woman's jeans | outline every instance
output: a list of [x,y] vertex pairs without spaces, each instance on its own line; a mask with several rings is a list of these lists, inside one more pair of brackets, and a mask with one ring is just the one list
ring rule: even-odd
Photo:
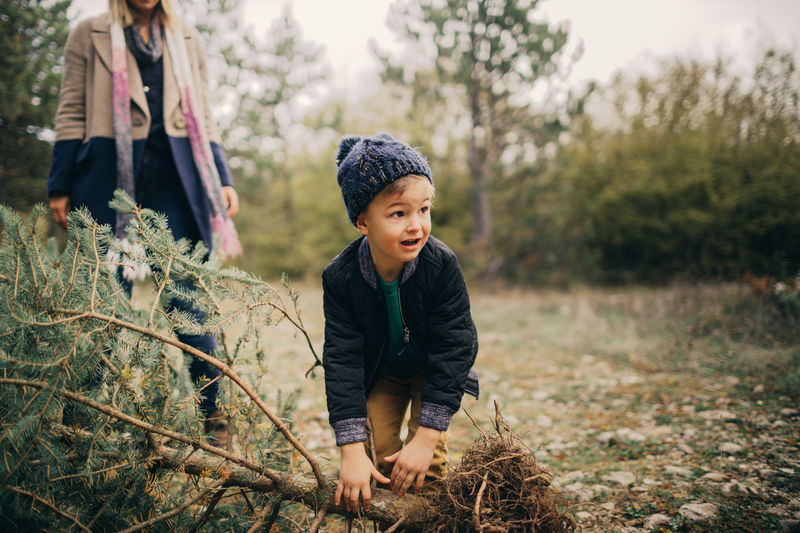
[[[187,239],[192,243],[197,243],[202,239],[171,155],[151,151],[146,148],[143,157],[142,167],[136,179],[136,201],[144,208],[148,208],[166,215],[174,240]],[[192,380],[197,386],[206,380],[213,380],[219,376],[220,371],[207,362],[192,356],[189,369]],[[177,336],[180,341],[210,355],[217,349],[215,337],[211,334],[201,335],[187,335],[178,333]],[[219,379],[203,389],[200,407],[206,416],[215,410]],[[189,313],[201,323],[205,318],[205,314],[190,302],[175,298],[170,301],[167,311],[175,309]],[[125,287],[129,295],[131,285],[128,281]],[[187,281],[176,283],[190,283]]]

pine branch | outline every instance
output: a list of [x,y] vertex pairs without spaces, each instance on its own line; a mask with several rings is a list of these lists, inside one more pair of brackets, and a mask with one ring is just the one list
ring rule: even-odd
[[[149,432],[159,434],[174,440],[179,441],[208,452],[240,465],[252,471],[272,479],[276,482],[280,481],[281,475],[243,457],[234,454],[224,449],[212,445],[198,439],[193,439],[175,431],[153,425],[135,418],[115,408],[101,404],[83,396],[67,390],[58,390],[54,388],[53,393],[57,393],[66,398],[85,405],[119,420]],[[0,384],[5,384],[46,389],[50,386],[45,382],[38,382],[27,380],[0,378]]]
[[[333,505],[334,484],[329,483],[327,488],[323,490],[319,489],[315,481],[303,475],[284,476],[278,482],[264,476],[254,477],[250,471],[234,465],[223,465],[224,461],[218,458],[199,456],[181,459],[179,451],[161,445],[156,451],[152,459],[157,466],[170,469],[181,468],[184,473],[206,477],[223,469],[227,485],[246,487],[257,492],[276,493],[282,498],[304,504],[313,509],[343,516],[352,516],[346,509],[343,503],[338,506]],[[387,526],[394,524],[402,518],[406,527],[411,529],[424,527],[425,519],[430,502],[423,497],[408,493],[401,497],[386,489],[378,488],[373,490],[370,511],[360,513],[367,518]]]
[[81,523],[74,517],[61,510],[57,505],[33,493],[16,486],[7,486],[6,489],[21,494],[25,495],[46,506],[59,515],[69,520],[80,529],[89,533],[92,531]]
[[[225,457],[195,454],[193,450],[187,453],[167,446],[162,445],[148,452],[148,461],[155,467],[206,478],[216,478],[225,482],[219,487],[243,487],[259,493],[276,494],[282,499],[297,502],[319,512],[325,510],[329,515],[354,516],[346,510],[344,503],[336,507],[333,503],[334,489],[335,485],[329,481],[325,489],[320,489],[315,480],[301,474],[291,475],[266,469],[271,475],[267,476],[260,472],[254,475],[252,469],[232,464]],[[401,497],[386,489],[377,488],[372,491],[372,504],[369,511],[360,513],[364,518],[377,522],[387,527],[401,521],[409,529],[424,528],[430,502],[423,497],[408,493]],[[54,426],[55,431],[68,437],[77,431],[61,426]],[[77,433],[83,437],[92,436],[89,432],[78,430]]]
[[[130,463],[127,461],[122,462],[122,463],[109,467],[101,469],[88,473],[89,476],[100,474],[117,470],[121,468],[125,468],[130,466]],[[87,473],[82,473],[73,474],[60,476],[54,478],[48,479],[48,483],[54,483],[56,482],[74,478],[86,477]]]
[[[0,486],[5,485],[18,468],[24,464],[28,456],[34,449],[36,445],[36,439],[30,439],[30,443],[29,445],[19,458],[13,468],[9,468],[4,478],[0,482]],[[44,415],[55,394],[55,386],[50,392],[46,399],[45,403],[38,416],[38,423],[36,433],[40,431],[44,421]],[[56,387],[63,376],[63,366],[56,376]],[[3,440],[7,435],[7,433],[3,435]]]
[[326,509],[321,509],[317,514],[314,521],[308,530],[308,533],[318,533],[319,529],[323,523],[328,513]]
[[178,514],[183,510],[201,499],[210,492],[216,490],[220,487],[225,484],[225,480],[218,480],[202,490],[194,497],[185,501],[178,506],[171,510],[139,524],[135,526],[121,530],[117,533],[133,533],[149,527],[157,523],[170,518]]
[[[98,225],[84,208],[71,213],[66,248],[60,254],[54,239],[45,248],[38,227],[44,214],[34,211],[28,223],[12,211],[0,205],[0,388],[7,390],[0,427],[3,469],[0,487],[14,485],[45,494],[50,490],[26,485],[28,479],[48,480],[64,491],[64,509],[74,509],[82,530],[106,527],[114,510],[144,519],[165,511],[163,504],[186,469],[197,459],[216,461],[194,475],[227,481],[220,486],[237,486],[228,476],[230,469],[239,469],[242,483],[249,479],[269,480],[273,496],[282,501],[284,489],[291,493],[295,477],[284,470],[294,449],[304,457],[314,475],[302,478],[314,510],[325,509],[330,485],[315,458],[291,432],[286,417],[293,405],[270,407],[257,394],[252,378],[233,366],[248,356],[247,341],[255,336],[258,365],[266,364],[258,343],[261,327],[278,325],[284,319],[303,334],[316,362],[309,372],[321,364],[301,318],[296,295],[287,284],[291,302],[261,280],[234,268],[221,271],[216,256],[208,258],[202,244],[191,249],[186,241],[174,241],[163,215],[137,209],[130,198],[115,198],[123,209],[136,212],[126,242],[117,241],[107,226]],[[213,446],[198,432],[196,396],[203,393],[183,380],[173,381],[167,353],[175,348],[218,369],[225,378],[230,405],[226,410],[230,426],[243,419],[252,431],[265,416],[271,423],[268,433],[251,454]],[[150,268],[156,285],[143,307],[135,306],[116,278],[118,269],[136,273]],[[89,410],[98,414],[91,433],[54,424],[63,405],[70,405],[77,421]],[[192,453],[170,451],[177,462],[156,475],[151,469],[153,456],[169,438],[186,446]],[[215,358],[176,339],[176,334],[213,333],[221,344]],[[203,319],[190,312],[161,310],[160,301],[176,298],[188,302],[206,315]],[[13,511],[12,524],[33,520],[44,527],[51,516],[34,517],[34,508]],[[242,521],[256,514],[246,492],[230,505],[243,511],[234,520]],[[224,328],[243,319],[246,328],[229,347]],[[199,519],[197,528],[205,528],[224,492],[219,492]],[[108,484],[112,489],[101,496],[75,489],[87,483]],[[140,501],[126,503],[118,487],[142,491]],[[189,515],[183,506],[157,517],[162,521],[178,515],[183,524]],[[275,522],[281,507],[277,504],[260,519]],[[135,429],[122,438],[112,436],[127,427]],[[176,403],[174,385],[181,389],[182,399]],[[5,498],[16,498],[0,488]],[[49,423],[58,430],[46,432]]]
[[261,513],[257,517],[252,526],[248,529],[247,533],[256,533],[263,524],[265,531],[270,531],[272,526],[277,518],[281,505],[281,501],[274,501],[270,506],[265,506]]
[[166,268],[164,269],[163,280],[158,285],[158,289],[153,301],[150,311],[148,321],[148,328],[154,328],[154,316],[162,294],[167,284],[172,267],[173,257],[169,256]]
[[281,432],[295,449],[305,458],[311,467],[320,488],[325,488],[327,483],[316,460],[300,441],[295,437],[283,421],[275,415],[257,394],[226,364],[194,347],[154,330],[146,328],[137,324],[119,319],[113,316],[105,315],[92,311],[85,311],[57,308],[51,311],[57,314],[70,315],[99,320],[146,335],[178,348],[209,363],[237,384]]
[[315,359],[315,362],[313,366],[307,370],[305,376],[307,377],[313,369],[319,366],[322,366],[322,362],[316,352],[311,341],[307,331],[301,324],[293,320],[286,310],[279,306],[269,301],[269,303],[272,307],[282,313],[286,319],[300,331],[305,337],[307,344]]
[[206,509],[200,519],[190,531],[190,533],[194,533],[200,530],[201,527],[208,521],[212,514],[214,510],[225,494],[226,491],[224,490],[218,490],[211,499],[211,501],[207,504]]

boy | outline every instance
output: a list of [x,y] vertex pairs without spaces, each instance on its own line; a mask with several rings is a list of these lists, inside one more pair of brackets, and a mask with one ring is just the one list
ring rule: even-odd
[[[439,480],[445,476],[447,431],[451,417],[458,409],[478,347],[465,281],[454,253],[445,244],[430,236],[430,209],[434,191],[432,175],[425,159],[415,150],[385,133],[366,138],[351,136],[341,140],[337,158],[337,179],[350,220],[362,234],[329,263],[323,273],[325,336],[323,355],[328,411],[341,456],[340,473],[334,502],[338,505],[343,497],[347,510],[357,512],[360,497],[365,511],[369,510],[371,497],[370,479],[390,486],[400,496],[412,487],[419,492],[426,477]],[[405,445],[398,436],[409,401],[412,406]],[[366,427],[369,419],[377,465],[368,457]]]

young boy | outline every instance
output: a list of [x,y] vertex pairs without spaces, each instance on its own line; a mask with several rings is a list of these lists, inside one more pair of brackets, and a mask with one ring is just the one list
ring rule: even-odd
[[[384,133],[365,138],[352,136],[341,140],[337,158],[337,178],[351,223],[363,234],[331,261],[323,273],[325,336],[323,355],[328,412],[341,454],[340,474],[334,502],[338,505],[343,498],[348,511],[357,512],[360,497],[365,511],[370,509],[370,479],[390,486],[400,496],[412,487],[419,492],[425,479],[441,479],[445,476],[447,431],[452,415],[458,410],[477,351],[477,335],[471,316],[467,288],[455,254],[431,235],[430,209],[434,192],[432,174],[425,159],[416,150]],[[405,444],[398,436],[410,401],[412,410]],[[366,427],[369,418],[377,465],[368,456]]]

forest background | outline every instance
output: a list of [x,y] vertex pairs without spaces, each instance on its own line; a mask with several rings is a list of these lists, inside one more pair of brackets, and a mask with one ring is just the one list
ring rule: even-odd
[[[568,85],[565,74],[581,55],[566,25],[540,19],[538,2],[488,3],[468,16],[453,3],[397,2],[392,6],[386,27],[407,45],[399,58],[375,46],[371,53],[382,66],[382,83],[354,94],[318,96],[332,74],[321,47],[302,32],[288,5],[262,36],[243,23],[241,0],[216,0],[183,2],[186,18],[202,30],[209,52],[216,114],[243,206],[237,223],[246,253],[234,264],[269,279],[285,272],[295,278],[316,278],[328,260],[356,235],[344,216],[332,162],[337,142],[343,134],[387,131],[417,147],[429,157],[438,190],[433,216],[434,232],[457,252],[469,277],[535,284],[662,282],[676,278],[730,280],[748,273],[783,278],[795,276],[800,264],[800,120],[800,83],[796,50],[768,48],[746,51],[753,64],[742,66],[742,50],[734,50],[711,61],[688,57],[661,59],[645,73],[618,72],[609,82]],[[0,129],[0,201],[24,212],[45,199],[55,111],[70,2],[34,2],[3,0]]]
[[[482,423],[498,402],[509,422],[546,464],[575,505],[568,510],[589,531],[770,531],[800,526],[797,395],[800,390],[800,294],[794,284],[800,265],[800,80],[795,49],[766,46],[722,53],[714,60],[683,56],[654,61],[645,72],[621,71],[605,82],[571,84],[567,76],[582,50],[566,26],[542,18],[537,0],[394,2],[386,26],[406,45],[399,55],[373,48],[382,81],[345,94],[325,90],[333,75],[320,46],[303,33],[288,6],[262,36],[242,20],[243,0],[182,0],[186,20],[199,27],[208,45],[216,114],[242,203],[236,222],[246,253],[231,262],[256,278],[183,257],[181,261],[217,285],[227,305],[211,305],[226,353],[220,354],[279,415],[288,421],[331,476],[336,452],[318,379],[307,379],[308,348],[322,344],[320,275],[325,263],[357,234],[347,221],[335,179],[334,153],[342,134],[388,131],[427,154],[437,183],[433,233],[455,249],[468,277],[480,340],[481,400],[464,405]],[[171,474],[141,476],[152,464],[121,452],[128,434],[141,441],[143,432],[98,416],[95,433],[78,439],[90,456],[62,454],[38,462],[26,460],[34,444],[73,447],[48,424],[58,408],[35,389],[45,377],[60,384],[61,360],[76,350],[63,394],[85,394],[106,402],[103,391],[80,388],[101,353],[114,349],[106,389],[142,391],[122,406],[139,420],[149,420],[138,401],[155,407],[154,425],[182,434],[185,451],[197,446],[193,393],[178,349],[171,351],[134,327],[146,323],[169,336],[181,318],[155,313],[167,278],[157,277],[154,291],[135,291],[134,302],[120,296],[109,276],[95,289],[101,263],[77,254],[71,260],[81,266],[82,284],[58,285],[71,258],[35,234],[23,240],[23,224],[4,214],[0,282],[6,290],[23,257],[33,265],[20,280],[20,297],[1,299],[3,387],[24,393],[3,395],[0,448],[10,456],[1,520],[16,525],[55,521],[118,530],[117,510],[132,529],[169,518],[210,531],[259,526],[273,509],[281,530],[304,530],[325,515],[269,503],[274,494],[238,497],[222,490],[201,506],[196,500],[219,487]],[[0,201],[27,216],[35,202],[44,202],[64,44],[73,17],[66,1],[0,0]],[[300,335],[275,313],[255,313],[243,324],[219,328],[255,300],[275,303],[273,291],[257,278],[276,279],[283,271],[301,283],[288,301],[301,304],[309,336]],[[267,421],[232,391],[224,404],[255,472],[260,472]],[[454,460],[476,438],[477,429],[460,415],[453,425]],[[105,321],[63,319],[65,297],[81,317],[99,301],[109,308]],[[288,452],[269,460],[281,472],[295,472],[295,456]],[[117,488],[134,486],[141,497],[120,501]],[[91,224],[83,221],[83,247],[94,243]],[[159,380],[162,372],[176,390],[165,396]],[[697,514],[715,505],[712,519]],[[254,333],[256,323],[276,333]],[[758,294],[738,282],[744,275]],[[91,454],[96,445],[114,453]],[[45,230],[63,241],[60,228]]]

